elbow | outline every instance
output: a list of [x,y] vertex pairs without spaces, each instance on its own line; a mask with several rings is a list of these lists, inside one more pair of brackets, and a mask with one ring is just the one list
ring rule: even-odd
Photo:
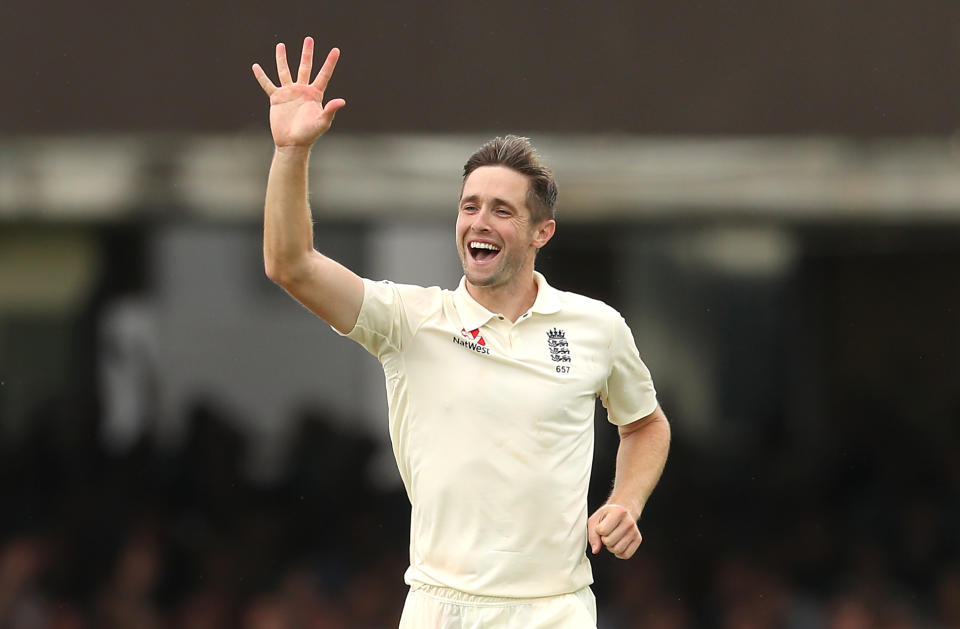
[[282,265],[273,260],[265,259],[264,270],[267,277],[273,282],[281,287],[285,287],[294,281],[294,277],[288,265]]
[[671,435],[671,429],[670,424],[660,406],[658,405],[652,413],[631,423],[619,426],[619,432],[621,439],[627,438],[635,434],[642,432],[647,434],[656,433],[661,435],[669,442]]
[[656,429],[661,435],[661,436],[668,444],[671,440],[672,432],[670,423],[662,410],[658,407],[657,412],[652,419],[652,424],[654,424]]
[[664,437],[665,442],[668,444],[672,441],[672,431],[671,426],[669,422],[665,416],[662,419],[662,430]]
[[310,255],[280,255],[276,252],[271,252],[264,250],[264,272],[271,281],[285,288],[302,280],[307,277],[310,271]]
[[266,276],[272,281],[277,284],[282,284],[282,274],[277,264],[269,259],[265,258],[264,263],[264,271]]
[[656,419],[660,424],[662,429],[669,435],[671,431],[671,426],[669,421],[661,409]]
[[297,281],[303,274],[305,270],[305,262],[304,257],[298,256],[294,256],[278,255],[277,252],[269,252],[264,250],[264,270],[267,277],[275,283],[283,287]]

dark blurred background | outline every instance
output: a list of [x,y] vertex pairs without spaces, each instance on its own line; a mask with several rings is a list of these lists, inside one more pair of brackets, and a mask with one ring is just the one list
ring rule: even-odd
[[[674,442],[665,474],[640,523],[646,541],[633,559],[593,558],[601,629],[960,628],[960,142],[957,135],[960,63],[960,6],[955,2],[495,2],[215,3],[202,0],[185,3],[0,4],[3,96],[0,119],[0,628],[364,629],[396,626],[404,596],[409,507],[389,449],[382,375],[376,361],[294,303],[262,274],[260,213],[271,148],[265,99],[249,70],[255,60],[271,68],[274,43],[284,40],[295,59],[304,34],[344,52],[329,94],[349,102],[314,153],[312,178],[317,247],[365,276],[453,288],[460,277],[453,242],[454,205],[463,161],[488,136],[509,132],[530,135],[559,176],[559,233],[537,261],[553,285],[607,300],[627,317],[673,425]],[[611,484],[617,433],[598,408],[591,509],[602,502]]]

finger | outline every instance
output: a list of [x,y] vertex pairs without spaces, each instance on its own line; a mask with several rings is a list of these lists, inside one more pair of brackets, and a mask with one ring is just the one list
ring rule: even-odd
[[606,548],[615,554],[619,548],[625,547],[628,542],[633,538],[634,532],[629,530],[618,527],[614,532],[609,535],[601,537],[601,540]]
[[259,64],[253,64],[252,69],[255,76],[262,89],[268,96],[278,89],[272,82]]
[[617,545],[622,540],[626,539],[628,540],[638,533],[638,531],[634,523],[628,519],[626,519],[619,522],[618,526],[608,535],[603,538],[604,543],[609,547],[612,545]]
[[632,540],[624,540],[623,544],[619,546],[614,553],[617,558],[622,559],[628,559],[633,556],[640,544],[640,539],[634,539]]
[[304,84],[309,84],[312,70],[313,54],[314,43],[312,37],[306,37],[304,40],[299,68],[298,71],[297,83]]
[[292,84],[290,72],[288,65],[285,45],[282,43],[278,43],[276,47],[276,60],[280,85],[285,86]]
[[642,535],[638,529],[630,531],[628,535],[623,538],[610,550],[620,558],[630,558],[642,542]]
[[619,519],[614,513],[608,512],[603,512],[600,516],[597,522],[597,532],[602,536],[610,535],[617,527],[619,523]]
[[623,559],[628,559],[632,557],[638,549],[640,545],[642,540],[641,538],[637,538],[637,539],[630,543],[627,549],[624,553]]
[[624,538],[617,543],[613,545],[608,545],[608,550],[618,558],[623,558],[624,553],[630,545],[631,540]]
[[596,530],[596,522],[592,517],[588,522],[588,542],[593,554],[597,554],[602,547],[602,542],[600,536]]
[[347,104],[343,99],[335,99],[335,100],[328,102],[318,120],[319,124],[327,131],[332,126],[336,112]]
[[326,133],[332,126],[336,112],[347,104],[343,99],[334,99],[328,103],[314,121],[316,130],[320,134]]
[[338,110],[346,106],[346,101],[341,98],[339,99],[335,99],[328,101],[324,107],[323,112],[323,116],[328,116],[332,119]]
[[613,534],[605,536],[601,536],[601,541],[605,547],[612,551],[612,550],[620,541],[624,539],[623,535],[617,534],[616,532]]
[[337,48],[332,48],[328,54],[326,59],[317,76],[314,80],[311,85],[323,91],[325,90],[336,66],[340,55],[340,50]]
[[637,535],[639,532],[637,525],[629,516],[624,515],[621,520],[615,532],[624,535]]

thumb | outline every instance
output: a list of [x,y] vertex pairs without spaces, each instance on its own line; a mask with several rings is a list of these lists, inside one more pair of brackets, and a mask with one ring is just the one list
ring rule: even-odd
[[346,106],[346,101],[341,98],[337,98],[339,99],[334,99],[327,102],[323,109],[323,115],[330,115],[332,120],[333,115],[340,109]]
[[597,516],[596,514],[588,520],[588,542],[593,554],[597,554],[602,547],[600,535],[596,532]]

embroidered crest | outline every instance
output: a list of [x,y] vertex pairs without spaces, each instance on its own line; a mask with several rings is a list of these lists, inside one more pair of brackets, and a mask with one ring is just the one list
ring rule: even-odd
[[566,339],[564,330],[556,328],[547,331],[547,343],[552,362],[571,362],[571,354],[568,341]]

